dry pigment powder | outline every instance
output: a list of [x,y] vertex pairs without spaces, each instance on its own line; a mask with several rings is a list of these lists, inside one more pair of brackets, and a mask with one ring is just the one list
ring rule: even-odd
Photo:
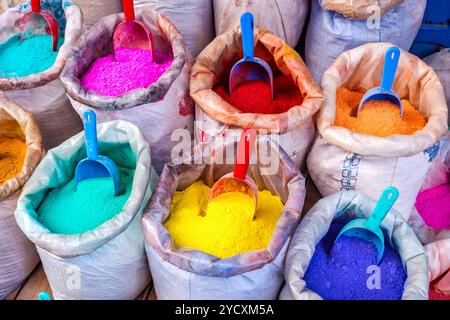
[[169,55],[164,55],[158,56],[158,63],[153,61],[151,51],[147,50],[139,49],[120,48],[115,51],[115,54],[109,54],[94,61],[89,68],[81,78],[81,84],[86,90],[91,91],[104,96],[120,96],[132,90],[140,88],[146,88],[158,80],[161,75],[169,68],[173,61],[173,57]]
[[19,138],[13,137],[0,136],[0,186],[10,179],[18,175],[22,168],[24,161],[26,153],[26,144],[24,140]]
[[424,116],[410,104],[408,100],[402,100],[404,109],[403,118],[400,117],[400,110],[394,103],[387,101],[370,101],[366,103],[360,112],[356,115],[359,104],[364,94],[360,92],[352,91],[344,87],[337,89],[336,98],[336,117],[334,125],[346,128],[354,132],[382,137],[386,137],[397,134],[410,135],[423,128],[426,124],[426,120]]
[[418,212],[426,224],[430,227],[441,230],[446,229],[450,230],[450,183],[447,183],[422,192],[417,196],[415,205]]
[[[52,39],[51,35],[46,34],[44,35],[38,35],[29,37],[22,42],[19,34],[12,37],[7,41],[0,45],[0,77],[9,78],[23,77],[42,72],[50,68],[54,63],[57,57],[58,51],[55,52],[52,49]],[[60,37],[58,39],[58,50],[64,41],[64,38]]]
[[131,194],[132,185],[134,173],[134,169],[119,167],[120,181],[120,188],[123,192],[118,196],[114,196],[114,186],[111,178],[95,178],[82,181],[77,185],[74,178],[61,187],[51,190],[46,197],[38,209],[38,220],[53,233],[70,235],[83,233],[96,228],[113,217],[120,212]]
[[299,89],[294,84],[290,78],[286,76],[278,76],[274,78],[274,95],[272,100],[272,97],[270,87],[266,82],[260,81],[247,81],[242,83],[234,89],[232,95],[230,96],[227,89],[223,85],[216,88],[214,91],[229,103],[237,108],[241,111],[247,113],[272,114],[278,114],[286,112],[291,108],[302,104],[303,100],[303,96]]
[[283,209],[283,204],[278,196],[274,196],[268,191],[262,191],[258,193],[258,206],[253,220],[253,211],[254,203],[252,198],[243,193],[237,192],[225,193],[212,200],[208,205],[209,195],[211,189],[199,180],[183,191],[175,193],[172,200],[171,213],[164,224],[177,246],[192,248],[215,256],[224,259],[240,253],[264,249],[268,247],[277,222]]
[[[378,289],[367,285],[368,279],[374,274],[368,267],[376,265],[377,251],[374,245],[360,238],[343,236],[333,245],[335,239],[344,225],[335,223],[331,225],[329,232],[317,245],[315,251],[304,278],[308,288],[318,294],[326,300],[399,300],[402,296],[406,275],[400,256],[385,243],[385,249],[383,257],[379,265],[379,276],[381,281]],[[368,282],[373,285],[372,280]]]

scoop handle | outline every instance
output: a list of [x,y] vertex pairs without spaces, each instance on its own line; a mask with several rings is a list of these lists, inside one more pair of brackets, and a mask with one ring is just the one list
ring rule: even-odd
[[387,50],[385,58],[383,73],[382,77],[381,88],[386,91],[390,91],[392,88],[401,52],[398,47],[392,47]]
[[241,23],[242,41],[244,60],[254,60],[254,19],[252,14],[246,11],[241,17]]
[[95,112],[91,110],[88,110],[83,113],[83,118],[85,133],[86,142],[87,158],[91,160],[98,160],[98,143],[97,139],[96,120],[96,116]]
[[399,196],[399,191],[394,187],[390,186],[385,189],[379,199],[371,215],[366,224],[366,226],[370,231],[376,230],[379,228],[382,222],[395,203]]
[[242,179],[240,180],[245,180],[247,172],[249,165],[251,153],[251,148],[256,138],[256,131],[253,129],[244,129],[242,132],[239,144],[238,149],[235,165],[235,169],[233,174],[235,178]]
[[31,7],[32,11],[36,13],[40,13],[41,11],[41,9],[40,0],[31,0]]
[[124,12],[125,20],[127,21],[131,21],[135,20],[134,3],[134,1],[132,0],[122,0],[122,3]]

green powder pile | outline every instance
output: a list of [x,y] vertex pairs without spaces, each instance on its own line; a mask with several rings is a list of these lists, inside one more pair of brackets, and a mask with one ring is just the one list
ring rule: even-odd
[[53,233],[70,235],[83,233],[96,228],[113,217],[120,212],[131,194],[132,185],[134,173],[134,169],[124,168],[119,167],[120,177],[120,190],[122,191],[119,196],[114,197],[114,186],[111,178],[97,178],[85,180],[81,182],[76,186],[76,182],[74,178],[62,187],[51,190],[38,209],[38,220]]
[[[51,35],[43,34],[45,35],[36,35],[21,41],[20,35],[15,35],[4,43],[0,45],[0,77],[7,78],[13,78],[24,77],[33,74],[42,72],[50,68],[55,62],[58,52],[52,51],[52,39]],[[58,50],[64,41],[64,37],[59,37],[58,42]]]

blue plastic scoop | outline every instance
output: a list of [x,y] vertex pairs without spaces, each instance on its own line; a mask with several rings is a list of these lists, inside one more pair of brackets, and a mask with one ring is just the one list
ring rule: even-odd
[[75,171],[76,183],[78,183],[84,180],[95,178],[111,177],[114,185],[114,192],[116,196],[119,194],[119,172],[117,167],[113,160],[105,156],[98,155],[97,129],[96,128],[96,116],[95,112],[91,110],[84,111],[83,117],[86,141],[87,158],[80,161],[77,166]]
[[269,65],[263,60],[254,56],[254,19],[252,13],[246,12],[241,17],[242,45],[244,58],[235,63],[230,72],[229,85],[229,89],[230,95],[237,86],[243,82],[248,81],[263,81],[270,85],[273,98],[273,74]]
[[369,90],[365,94],[360,102],[358,109],[358,113],[360,112],[366,102],[374,100],[386,100],[391,102],[395,104],[399,107],[400,111],[400,116],[403,117],[403,105],[401,100],[396,92],[392,90],[392,88],[401,52],[398,47],[391,47],[386,53],[383,72],[382,76],[381,87],[376,87]]
[[359,237],[371,243],[376,247],[377,253],[377,263],[381,262],[384,252],[384,236],[380,226],[382,222],[398,198],[399,197],[399,193],[397,189],[393,187],[389,187],[384,190],[369,219],[359,218],[361,219],[355,219],[346,224],[342,229],[336,238],[335,243],[337,242],[339,238],[343,235],[350,237]]

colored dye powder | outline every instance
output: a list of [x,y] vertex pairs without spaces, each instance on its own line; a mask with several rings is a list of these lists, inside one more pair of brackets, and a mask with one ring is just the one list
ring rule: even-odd
[[146,88],[158,80],[163,73],[169,68],[173,61],[173,57],[168,55],[158,57],[158,63],[153,62],[151,51],[147,50],[139,49],[120,48],[113,54],[109,54],[95,60],[81,78],[81,84],[86,90],[91,91],[104,96],[121,96],[132,90],[140,88]]
[[24,139],[1,136],[0,139],[0,186],[10,179],[18,175],[22,168],[24,161],[26,153],[26,144]]
[[303,95],[293,83],[289,77],[285,76],[278,76],[274,78],[274,97],[272,98],[270,87],[264,81],[247,81],[242,83],[234,89],[230,97],[227,89],[223,85],[216,88],[214,91],[229,103],[237,108],[241,111],[247,113],[272,114],[278,114],[286,112],[291,108],[302,104],[303,100]]
[[[52,67],[57,57],[58,51],[54,52],[52,49],[52,37],[47,34],[28,37],[22,43],[20,35],[15,35],[0,46],[0,77],[7,78],[14,78],[23,77],[42,72]],[[64,41],[64,37],[59,37],[58,42],[58,50]]]
[[120,179],[120,189],[125,191],[118,196],[114,196],[114,186],[111,178],[95,178],[82,181],[76,186],[75,178],[71,180],[63,186],[50,191],[38,209],[38,220],[53,233],[70,235],[83,233],[96,228],[113,217],[120,212],[128,199],[131,193],[134,169],[127,169],[119,167]]
[[430,227],[436,229],[450,229],[450,182],[419,193],[416,199],[416,209],[426,224]]
[[406,275],[399,255],[386,244],[383,257],[379,265],[380,289],[369,289],[375,283],[369,278],[375,275],[368,267],[376,265],[377,251],[374,245],[360,238],[343,236],[333,245],[335,239],[344,224],[332,224],[328,233],[318,244],[307,271],[304,277],[308,289],[312,290],[326,300],[399,300],[402,296]]
[[423,129],[427,122],[424,116],[411,105],[408,100],[402,100],[404,109],[403,118],[400,117],[400,110],[394,103],[387,101],[370,101],[366,102],[361,110],[357,115],[357,110],[360,102],[364,94],[342,87],[337,90],[336,101],[336,117],[334,125],[346,128],[354,132],[382,137],[386,137],[397,134],[410,135],[414,134],[418,130]]
[[196,182],[182,192],[175,192],[172,201],[171,213],[164,224],[177,246],[192,248],[224,259],[243,252],[248,252],[268,248],[274,229],[283,209],[283,204],[278,196],[274,196],[268,191],[258,192],[258,205],[253,219],[254,200],[244,193],[232,192],[223,194],[215,198],[208,204],[210,188],[201,182]]

